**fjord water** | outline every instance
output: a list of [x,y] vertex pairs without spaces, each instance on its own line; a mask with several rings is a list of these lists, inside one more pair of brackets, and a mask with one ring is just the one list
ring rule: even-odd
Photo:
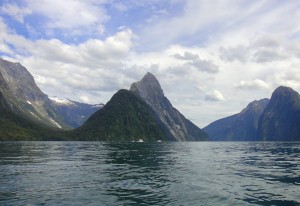
[[173,142],[149,143],[66,142],[0,142],[0,205],[188,205],[300,205],[300,143],[280,143],[202,142],[178,143]]

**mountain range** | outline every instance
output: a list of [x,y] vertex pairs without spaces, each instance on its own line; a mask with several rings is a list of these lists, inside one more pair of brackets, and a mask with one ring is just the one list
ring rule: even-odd
[[[201,141],[208,140],[207,134],[202,130],[185,118],[180,112],[175,109],[164,95],[159,83],[153,74],[147,73],[141,81],[133,84],[132,89],[134,85],[138,85],[137,89],[126,90],[122,89],[115,94],[107,104],[90,105],[55,97],[50,98],[39,89],[30,73],[20,63],[14,63],[0,59],[0,92],[3,103],[2,111],[7,115],[1,115],[3,120],[2,128],[7,128],[5,133],[0,130],[3,134],[0,139],[35,140],[55,139],[66,140],[135,141],[142,139],[148,141],[164,140],[173,141]],[[6,126],[7,122],[12,126]]]
[[300,97],[299,93],[288,87],[280,86],[272,94],[271,99],[264,99],[252,102],[244,109],[240,113],[215,121],[202,129],[209,135],[211,141],[300,141]]
[[257,137],[257,132],[259,123],[259,119],[269,102],[269,99],[263,99],[259,100],[256,100],[248,104],[246,108],[239,113],[216,121],[202,129],[209,134],[211,141],[250,141],[259,140]]
[[123,89],[118,91],[104,107],[95,113],[80,127],[70,132],[71,136],[70,139],[89,140],[99,140],[103,141],[107,140],[122,141],[136,141],[140,139],[151,141],[159,140],[178,141],[201,141],[208,140],[207,134],[188,120],[178,111],[172,106],[169,100],[165,97],[158,81],[153,74],[147,73],[139,82],[133,83],[129,91]]
[[86,140],[109,141],[136,141],[140,139],[147,141],[204,141],[208,140],[215,141],[300,141],[300,95],[291,88],[280,86],[273,93],[270,99],[255,100],[239,113],[216,121],[201,129],[183,116],[170,102],[165,95],[158,81],[154,75],[148,72],[141,80],[132,84],[129,90],[122,89],[115,93],[107,104],[90,105],[56,97],[49,97],[39,89],[30,73],[19,63],[13,63],[0,58],[0,140]]

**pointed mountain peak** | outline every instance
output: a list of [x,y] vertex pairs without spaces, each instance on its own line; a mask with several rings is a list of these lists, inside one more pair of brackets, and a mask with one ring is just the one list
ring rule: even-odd
[[140,81],[136,83],[142,84],[146,86],[155,87],[161,89],[160,83],[159,83],[157,79],[152,73],[148,72],[147,72],[141,80],[142,81]]
[[151,80],[155,81],[156,80],[157,81],[156,77],[151,73],[149,72],[147,72],[142,79],[142,81],[145,80]]
[[131,91],[138,95],[147,100],[153,99],[155,97],[163,97],[164,95],[163,91],[161,88],[160,84],[156,78],[152,73],[148,72],[141,80],[132,84],[130,90]]

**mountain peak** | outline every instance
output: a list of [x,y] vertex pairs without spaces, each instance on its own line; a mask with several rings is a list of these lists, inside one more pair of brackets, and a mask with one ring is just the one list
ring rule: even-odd
[[152,73],[148,72],[147,72],[141,80],[142,81],[137,82],[138,84],[142,84],[146,86],[154,88],[155,86],[156,88],[161,90],[161,87],[159,81],[157,79]]
[[157,81],[156,77],[151,73],[149,72],[147,72],[142,79],[142,80],[145,79],[146,80]]
[[272,97],[281,96],[287,97],[291,97],[295,95],[297,96],[299,94],[291,88],[289,87],[283,86],[279,86],[279,87],[275,89],[272,95]]
[[299,120],[300,112],[300,97],[299,93],[292,89],[284,86],[279,86],[273,93],[270,102],[266,108],[260,119],[260,127],[258,131],[258,137],[266,141],[290,141],[299,140],[300,128],[300,118]]
[[132,84],[130,90],[132,92],[146,102],[152,109],[158,119],[163,126],[164,130],[168,133],[167,135],[169,140],[186,141],[193,141],[206,140],[208,135],[191,122],[184,117],[180,112],[173,107],[169,100],[165,97],[162,89],[158,81],[154,75],[149,72],[138,82]]
[[272,105],[273,103],[285,105],[288,104],[294,104],[294,102],[296,102],[300,101],[300,97],[298,92],[289,87],[281,86],[277,87],[279,88],[274,89],[276,90],[272,93],[271,99]]
[[161,88],[160,84],[156,78],[152,73],[148,72],[147,73],[140,81],[136,82],[131,85],[130,90],[131,91],[140,96],[147,101],[149,101],[155,99],[164,97],[164,94],[162,89]]

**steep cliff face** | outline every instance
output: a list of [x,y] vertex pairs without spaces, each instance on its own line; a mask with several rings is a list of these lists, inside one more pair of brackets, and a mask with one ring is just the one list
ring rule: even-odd
[[300,141],[300,97],[299,93],[288,87],[279,86],[273,93],[270,101],[268,105],[262,115],[259,121],[258,138],[265,141]]
[[252,102],[244,109],[240,113],[218,120],[210,124],[206,127],[203,130],[209,134],[209,139],[213,141],[255,141],[259,140],[257,136],[257,133],[259,125],[259,119],[263,112],[269,102],[269,99],[263,99],[258,101],[256,100]]
[[207,140],[208,138],[207,134],[191,122],[184,117],[180,112],[173,107],[169,100],[165,97],[160,85],[158,81],[153,74],[147,73],[142,79],[141,81],[132,84],[130,90],[151,106],[163,126],[168,133],[168,137],[170,140],[183,141],[196,141]]
[[36,84],[32,75],[19,63],[13,63],[0,58],[0,90],[7,103],[7,107],[13,112],[23,117],[38,123],[55,128],[64,129],[69,129],[78,127],[84,123],[94,112],[101,108],[101,105],[92,105],[69,101],[73,104],[66,104],[48,98],[48,96],[41,91]]
[[62,140],[61,132],[53,128],[47,127],[31,120],[11,111],[9,107],[8,103],[2,93],[0,91],[0,141],[4,141],[8,140],[10,141],[23,140],[21,141],[28,140],[32,141],[35,140]]
[[25,67],[18,63],[14,63],[0,59],[0,72],[2,76],[2,85],[0,88],[0,90],[7,102],[8,107],[14,112],[24,117],[37,122],[42,123],[49,126],[57,128],[69,128],[67,124],[65,124],[50,106],[51,102],[48,98],[37,86],[31,74],[27,71]]

